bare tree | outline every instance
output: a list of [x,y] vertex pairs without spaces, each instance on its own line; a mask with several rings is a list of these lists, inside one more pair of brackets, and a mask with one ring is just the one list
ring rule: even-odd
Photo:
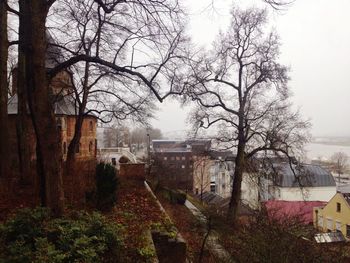
[[294,2],[294,0],[287,1],[281,0],[282,1],[274,0],[264,0],[262,1],[269,5],[274,9],[277,10],[281,10],[285,8]]
[[[22,182],[26,181],[28,173],[31,171],[30,162],[32,152],[31,141],[29,137],[30,129],[32,126],[28,113],[28,95],[26,83],[26,76],[27,72],[26,67],[26,52],[28,52],[25,47],[29,44],[26,41],[28,33],[26,31],[28,16],[24,15],[22,16],[18,16],[19,21],[18,38],[18,48],[17,53],[18,55],[17,66],[14,70],[13,77],[17,79],[12,84],[16,90],[18,105],[17,109],[16,130],[17,143],[19,166],[19,170],[20,178]],[[19,1],[18,4],[19,8],[19,12],[25,13],[27,8],[28,3],[24,1]],[[44,181],[42,177],[40,180],[41,184],[41,197],[43,203],[45,198],[44,189]]]
[[206,220],[206,232],[202,241],[201,247],[199,253],[199,258],[198,262],[202,263],[203,261],[204,254],[205,250],[205,246],[207,245],[207,241],[210,235],[213,231],[213,227],[212,218],[210,214],[208,214]]
[[130,142],[130,132],[128,127],[124,126],[117,126],[115,127],[109,127],[104,129],[104,143],[105,147],[114,147],[112,146],[120,147],[124,145],[125,144],[129,144]]
[[258,154],[273,154],[291,156],[296,154],[307,140],[307,130],[309,123],[301,120],[298,113],[291,112],[291,106],[289,102],[288,75],[288,68],[278,63],[279,51],[279,45],[278,36],[273,32],[265,34],[263,29],[266,23],[267,16],[266,11],[252,8],[243,11],[235,7],[232,11],[232,21],[227,34],[220,34],[214,45],[214,49],[209,57],[203,56],[193,56],[187,62],[190,68],[191,74],[184,80],[187,96],[198,104],[192,115],[192,122],[195,128],[215,129],[218,133],[217,139],[227,148],[236,147],[235,169],[228,218],[236,219],[241,192],[241,187],[243,172],[247,169],[246,164],[249,159]]
[[51,100],[51,93],[48,88],[46,65],[46,51],[47,47],[46,40],[46,20],[49,9],[54,1],[27,1],[19,0],[20,12],[20,18],[19,22],[20,32],[19,50],[24,52],[19,53],[19,61],[24,60],[24,78],[31,121],[34,129],[36,140],[36,151],[37,173],[40,179],[41,189],[41,201],[42,205],[50,207],[55,215],[59,215],[63,212],[64,206],[64,202],[62,182],[62,155],[59,134],[56,124],[53,107]]
[[210,156],[205,154],[200,154],[202,155],[196,155],[196,156],[195,160],[193,157],[193,171],[194,183],[194,187],[197,188],[199,187],[200,200],[203,201],[203,194],[210,186],[211,179],[210,176],[210,168],[212,165],[212,163],[210,159]]
[[[160,129],[151,127],[145,128],[138,127],[140,128],[138,128],[134,128],[131,132],[131,143],[133,144],[137,144],[137,145],[139,149],[140,144],[144,143],[147,144],[149,140],[163,139],[162,133]],[[149,136],[149,138],[148,139],[147,133]]]
[[8,123],[7,108],[8,90],[7,71],[8,49],[7,19],[7,1],[1,0],[0,3],[0,146],[1,144],[0,151],[0,176],[6,175],[9,171],[8,170],[8,161],[6,157],[8,156]]
[[[135,92],[134,88],[136,83],[125,76],[121,76],[108,68],[97,63],[92,63],[88,61],[81,61],[72,65],[67,69],[70,73],[71,79],[71,94],[66,94],[73,97],[77,106],[77,110],[74,135],[69,144],[67,155],[67,171],[70,171],[75,158],[76,149],[79,144],[84,117],[89,114],[93,114],[99,118],[104,123],[112,121],[114,119],[120,120],[131,119],[141,123],[146,123],[152,115],[150,109],[154,107],[152,101],[153,99],[148,88],[142,85]],[[54,17],[59,14],[57,21],[53,19],[51,31],[56,35],[63,36],[59,39],[53,40],[48,44],[58,50],[54,57],[56,66],[67,57],[68,59],[75,51],[88,56],[100,55],[99,54],[106,44],[115,49],[117,53],[126,51],[117,50],[120,46],[115,46],[114,38],[120,42],[124,41],[123,34],[115,34],[121,36],[112,38],[109,26],[112,21],[112,17],[118,14],[122,18],[124,14],[116,9],[111,16],[106,15],[95,1],[73,1],[67,0],[54,7],[52,12]],[[131,30],[130,28],[122,28],[126,31]]]
[[340,179],[341,175],[345,173],[348,167],[348,159],[349,159],[347,154],[343,152],[335,152],[331,157],[331,161],[333,164],[333,169],[338,175],[338,181],[340,184]]
[[[51,31],[56,38],[56,46],[60,49],[62,62],[48,72],[52,77],[62,70],[82,62],[88,62],[109,69],[115,78],[119,80],[119,85],[126,83],[132,83],[132,87],[137,87],[139,92],[143,86],[151,90],[157,99],[161,101],[166,97],[172,94],[177,93],[171,85],[169,92],[161,93],[161,85],[166,81],[171,84],[171,77],[170,71],[176,69],[176,65],[172,62],[178,57],[177,52],[179,45],[183,40],[181,35],[182,29],[181,21],[182,11],[176,1],[155,2],[151,1],[112,1],[108,3],[101,1],[78,1],[66,0],[63,5],[55,5],[52,11],[52,18],[50,19]],[[54,19],[57,13],[59,19]]]
[[[180,16],[183,12],[176,1],[170,1],[157,2],[145,0],[141,1],[69,1],[72,8],[80,8],[88,15],[85,20],[90,20],[91,24],[83,23],[76,18],[76,23],[69,24],[74,20],[65,19],[64,14],[67,9],[62,8],[63,2],[54,0],[46,1],[27,1],[19,0],[19,11],[11,8],[11,12],[19,15],[19,38],[17,42],[19,51],[18,56],[18,61],[27,98],[22,101],[28,105],[30,115],[30,121],[35,133],[36,141],[36,153],[37,173],[40,179],[42,205],[51,207],[54,214],[58,215],[62,213],[64,205],[62,182],[62,168],[63,158],[61,149],[59,132],[56,123],[54,112],[52,93],[49,87],[50,81],[59,73],[76,65],[83,65],[91,71],[92,66],[103,70],[107,69],[115,78],[119,80],[119,84],[130,82],[129,89],[136,94],[142,88],[153,94],[160,102],[169,95],[178,93],[172,83],[172,70],[176,68],[176,64],[173,60],[177,59],[176,51],[178,46],[182,41],[181,33],[182,29]],[[56,61],[54,68],[47,68],[47,26],[56,22],[62,22],[61,27],[57,27],[54,36],[59,39],[65,41],[57,44],[61,54]],[[170,89],[164,92],[160,89],[167,82]],[[84,87],[89,87],[94,80],[90,79]],[[84,104],[84,94],[79,94],[82,99],[80,104]],[[92,107],[92,109],[99,111],[100,107]],[[89,8],[94,12],[86,12]],[[143,56],[147,61],[139,59]],[[132,107],[133,101],[128,102]],[[84,112],[83,106],[79,111]],[[93,44],[88,48],[89,43]]]

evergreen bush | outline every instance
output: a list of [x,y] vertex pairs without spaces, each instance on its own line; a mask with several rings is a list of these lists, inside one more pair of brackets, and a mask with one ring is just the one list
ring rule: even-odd
[[175,190],[170,189],[163,187],[161,190],[163,197],[168,200],[172,203],[175,204],[179,204],[184,205],[187,198],[186,194]]
[[97,165],[96,170],[96,194],[97,208],[100,210],[107,210],[111,209],[114,205],[116,201],[116,192],[118,184],[117,173],[115,167],[112,165],[101,162]]
[[78,212],[74,216],[59,218],[51,218],[47,209],[37,208],[32,210],[28,209],[19,210],[14,217],[3,224],[0,224],[0,263],[11,262],[15,263],[30,262],[39,263],[50,262],[54,263],[83,262],[89,263],[98,262],[120,262],[121,241],[118,236],[120,226],[114,223],[109,222],[105,217],[98,213],[89,214],[84,212]]

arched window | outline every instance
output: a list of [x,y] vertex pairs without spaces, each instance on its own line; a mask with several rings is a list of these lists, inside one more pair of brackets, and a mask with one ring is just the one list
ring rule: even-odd
[[56,124],[59,130],[62,130],[62,121],[60,117],[57,117],[56,120]]
[[60,130],[65,130],[66,128],[66,122],[64,117],[56,117],[56,124],[59,130],[62,131]]
[[62,117],[61,120],[61,126],[62,130],[66,130],[66,122],[64,117]]
[[80,151],[81,143],[80,143],[76,145],[76,153],[79,153]]
[[89,152],[91,153],[93,150],[93,143],[91,140],[89,143]]
[[91,131],[93,131],[94,125],[93,126],[93,121],[90,120],[89,125],[90,132]]

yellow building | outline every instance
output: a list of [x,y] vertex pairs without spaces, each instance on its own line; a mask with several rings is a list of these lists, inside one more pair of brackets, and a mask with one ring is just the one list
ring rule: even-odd
[[345,237],[350,238],[350,193],[341,193],[337,192],[327,204],[326,206],[322,207],[315,207],[313,211],[313,221],[315,227],[323,232],[333,232],[337,231],[341,232]]

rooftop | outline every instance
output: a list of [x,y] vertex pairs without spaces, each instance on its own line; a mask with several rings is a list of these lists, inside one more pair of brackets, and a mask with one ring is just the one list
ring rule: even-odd
[[277,175],[276,184],[282,187],[325,187],[336,186],[334,179],[331,173],[319,166],[310,164],[294,165],[292,167],[286,163],[284,164],[279,164],[276,168]]
[[[54,111],[55,115],[64,115],[73,116],[77,115],[78,111],[78,109],[72,98],[68,96],[63,96],[61,99],[57,100],[54,104]],[[16,115],[18,112],[18,99],[17,94],[14,94],[8,101],[8,114],[11,115]],[[94,116],[94,115],[90,113],[89,116]]]
[[346,240],[341,232],[330,232],[328,233],[321,233],[315,234],[315,236],[314,237],[317,243],[326,243],[341,242],[345,242]]
[[337,191],[341,193],[346,194],[350,193],[350,184],[347,184],[343,185],[338,185],[337,187]]
[[270,216],[278,220],[280,219],[283,220],[287,218],[296,218],[300,219],[303,223],[307,224],[311,224],[313,221],[313,208],[322,206],[326,205],[326,202],[318,201],[290,201],[274,200],[271,200],[264,202],[266,208],[269,216]]

